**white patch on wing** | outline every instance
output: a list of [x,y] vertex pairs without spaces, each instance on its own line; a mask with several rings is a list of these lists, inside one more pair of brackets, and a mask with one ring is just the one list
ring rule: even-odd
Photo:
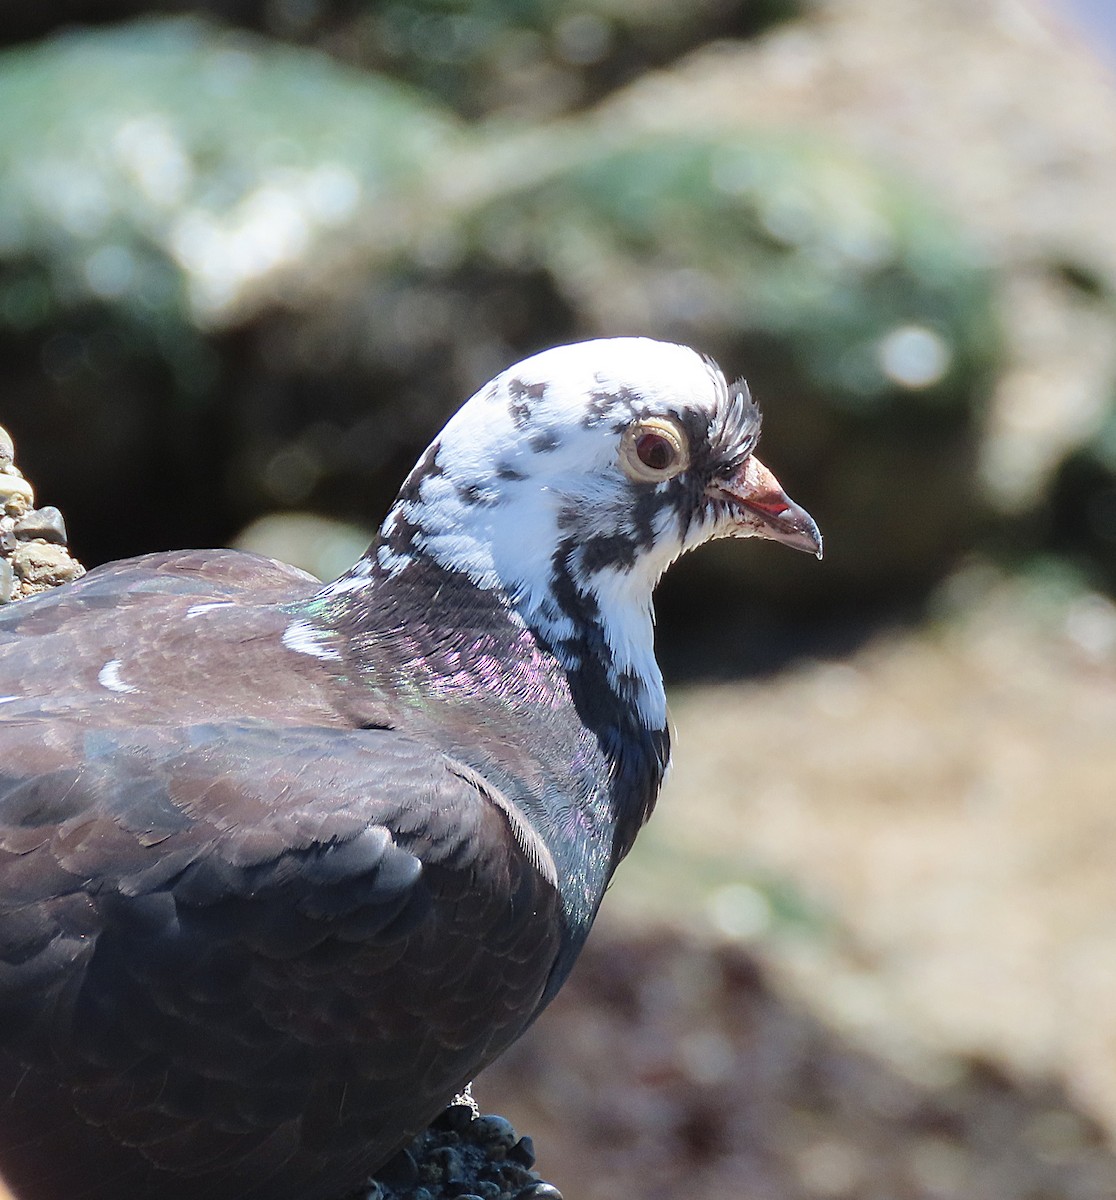
[[120,659],[113,659],[105,663],[98,673],[97,679],[99,684],[106,689],[113,692],[123,694],[131,694],[138,693],[140,689],[128,683],[121,678],[120,671],[122,664]]
[[302,620],[295,620],[287,627],[281,638],[282,644],[291,651],[324,660],[338,660],[342,657],[340,651],[328,643],[333,636],[331,632],[319,629]]
[[13,702],[21,698],[17,696],[5,696],[0,698],[0,704],[4,704],[8,703]]
[[185,619],[192,619],[206,612],[217,609],[234,606],[235,601],[214,601],[201,603],[192,606],[185,612]]

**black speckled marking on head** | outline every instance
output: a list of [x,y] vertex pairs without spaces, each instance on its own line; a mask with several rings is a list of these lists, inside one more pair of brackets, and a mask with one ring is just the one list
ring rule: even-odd
[[501,498],[498,492],[476,481],[465,484],[455,484],[455,490],[458,497],[466,507],[495,507],[501,503]]
[[422,457],[408,476],[397,498],[397,503],[411,504],[419,501],[421,485],[425,480],[443,475],[445,471],[437,461],[441,443],[435,440],[427,449]]
[[542,598],[538,606],[539,615],[550,625],[556,625],[563,620],[566,615],[555,599],[548,595]]
[[672,412],[672,417],[680,423],[683,429],[690,449],[691,463],[697,463],[709,454],[711,448],[709,444],[709,412],[702,410],[685,409]]
[[496,474],[498,479],[515,482],[521,481],[527,478],[526,474],[506,463],[499,463],[496,468]]
[[691,469],[671,482],[668,488],[667,497],[677,517],[679,539],[685,541],[695,520],[700,520],[706,512],[708,502],[706,489],[714,473],[712,469],[700,470]]
[[406,516],[403,508],[398,508],[386,535],[381,537],[373,546],[384,545],[393,556],[409,556],[413,553],[416,538],[424,532],[421,526]]
[[623,528],[604,533],[596,533],[586,536],[582,530],[582,514],[577,510],[567,510],[560,516],[559,527],[570,536],[580,548],[577,561],[587,576],[606,569],[631,570],[640,552],[648,549],[656,539],[655,517],[662,509],[679,503],[677,488],[678,481],[674,481],[667,491],[660,492],[652,488],[644,488],[635,498],[630,511],[630,519]]
[[[594,596],[577,587],[570,569],[570,561],[579,544],[579,539],[574,536],[562,538],[551,557],[552,571],[550,596],[559,610],[572,624],[577,633],[571,638],[559,639],[558,646],[567,660],[581,661],[583,669],[593,664],[601,673],[612,660],[612,652],[599,626],[600,611],[598,602]],[[589,664],[585,661],[587,642]]]
[[637,499],[632,508],[632,522],[639,547],[645,550],[651,546],[656,536],[654,518],[662,508],[670,504],[677,504],[676,495],[679,489],[685,486],[685,475],[674,479],[663,494],[650,489],[644,491]]
[[535,453],[547,453],[553,451],[561,444],[561,439],[556,429],[552,427],[545,429],[534,435],[529,440],[529,447]]
[[411,514],[421,509],[421,488],[424,481],[444,475],[444,469],[437,460],[441,445],[436,441],[427,448],[422,458],[406,479],[393,508],[394,516],[386,535],[380,538],[374,545],[384,545],[393,555],[406,556],[414,552],[415,538],[424,532],[421,524],[413,519]]
[[545,382],[527,383],[517,377],[510,380],[507,385],[509,396],[509,413],[516,429],[522,430],[530,421],[532,404],[542,399],[546,395],[547,386]]
[[642,396],[626,386],[606,388],[598,375],[598,382],[603,385],[590,393],[585,414],[581,422],[583,427],[589,429],[612,420],[621,415],[625,417],[621,427],[627,424],[627,420],[643,401]]
[[598,534],[586,540],[581,547],[579,562],[586,574],[593,574],[604,569],[617,568],[629,571],[636,561],[637,553],[637,538],[631,534],[620,532],[607,534]]

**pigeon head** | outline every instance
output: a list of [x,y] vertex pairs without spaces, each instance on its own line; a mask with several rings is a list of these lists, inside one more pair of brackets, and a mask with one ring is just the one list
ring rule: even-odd
[[511,367],[479,391],[455,414],[406,481],[371,550],[379,570],[396,577],[421,560],[464,575],[480,588],[498,590],[569,668],[577,668],[579,632],[588,623],[602,633],[611,684],[628,689],[649,723],[665,722],[665,703],[653,653],[651,593],[665,569],[683,553],[713,538],[756,536],[821,555],[821,537],[812,518],[786,496],[773,475],[755,456],[761,415],[744,382],[729,383],[713,361],[684,346],[635,337],[589,341],[548,350]]

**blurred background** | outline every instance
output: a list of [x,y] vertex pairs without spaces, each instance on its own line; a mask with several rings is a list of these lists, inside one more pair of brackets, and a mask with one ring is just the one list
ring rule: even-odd
[[713,547],[677,568],[659,596],[660,636],[676,726],[676,770],[653,821],[614,887],[583,965],[537,1029],[478,1083],[479,1100],[535,1135],[542,1170],[569,1198],[1051,1200],[1116,1196],[1116,219],[1116,11],[1107,0],[234,0],[153,4],[129,0],[0,0],[0,413],[40,501],[65,511],[75,553],[87,564],[164,547],[239,544],[333,575],[359,555],[406,471],[447,414],[493,373],[535,349],[588,336],[638,332],[694,344],[749,380],[765,409],[763,456],[827,535],[823,565],[768,545]]

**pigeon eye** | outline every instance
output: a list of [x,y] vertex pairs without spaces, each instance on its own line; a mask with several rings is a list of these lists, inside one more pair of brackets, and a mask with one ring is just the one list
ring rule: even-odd
[[644,465],[653,471],[660,472],[668,470],[673,464],[677,455],[677,448],[671,441],[659,434],[650,432],[641,435],[636,441],[635,446],[637,456]]
[[665,418],[647,418],[635,422],[626,429],[621,444],[620,460],[625,473],[635,482],[657,483],[676,476],[689,465],[689,454],[684,432],[675,421]]

